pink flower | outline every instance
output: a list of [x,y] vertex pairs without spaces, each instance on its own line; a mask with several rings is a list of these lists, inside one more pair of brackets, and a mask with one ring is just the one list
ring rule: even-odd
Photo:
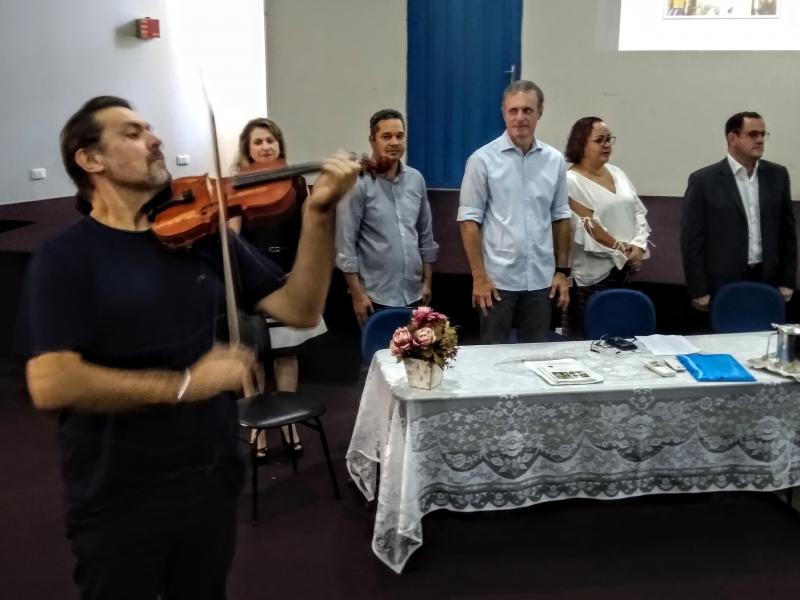
[[433,344],[436,339],[433,329],[429,327],[422,327],[413,333],[413,344],[415,347],[426,348]]
[[414,310],[412,314],[412,322],[415,326],[420,327],[424,325],[433,323],[444,318],[444,315],[427,306],[423,306]]
[[410,358],[414,358],[432,362],[443,368],[451,365],[455,358],[458,351],[458,339],[456,330],[450,323],[446,315],[435,311],[430,307],[424,306],[416,309],[412,312],[411,319],[408,325],[396,329],[389,344],[390,351],[398,361]]
[[408,349],[412,346],[412,336],[407,327],[399,327],[394,333],[389,347],[392,354],[396,356],[403,356]]

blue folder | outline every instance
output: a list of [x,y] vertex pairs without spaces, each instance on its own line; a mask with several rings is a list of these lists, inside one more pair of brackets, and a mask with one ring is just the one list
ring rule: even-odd
[[697,381],[712,382],[751,382],[756,381],[755,377],[730,354],[695,354],[687,355],[677,355],[677,358]]

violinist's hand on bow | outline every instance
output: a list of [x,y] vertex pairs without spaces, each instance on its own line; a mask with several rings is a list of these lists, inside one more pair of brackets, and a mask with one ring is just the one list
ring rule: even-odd
[[334,208],[337,203],[354,185],[362,167],[360,162],[344,152],[339,152],[323,162],[321,173],[314,184],[312,193],[307,201],[309,206],[321,211],[326,212]]
[[189,369],[190,376],[181,401],[195,401],[207,399],[226,391],[232,391],[237,392],[242,389],[243,380],[249,374],[255,363],[256,358],[252,351],[244,346],[226,345],[216,345],[204,355]]

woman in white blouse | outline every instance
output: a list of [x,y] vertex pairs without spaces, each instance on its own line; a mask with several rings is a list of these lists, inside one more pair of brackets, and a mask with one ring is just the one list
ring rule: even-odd
[[598,291],[626,285],[629,272],[637,272],[649,254],[647,247],[650,230],[646,218],[646,211],[633,185],[622,170],[608,163],[615,138],[602,120],[597,117],[583,117],[573,125],[567,143],[564,157],[573,164],[567,172],[567,185],[572,218],[571,270],[574,283],[565,322],[566,333],[575,340],[583,337],[583,321],[586,304],[590,296]]

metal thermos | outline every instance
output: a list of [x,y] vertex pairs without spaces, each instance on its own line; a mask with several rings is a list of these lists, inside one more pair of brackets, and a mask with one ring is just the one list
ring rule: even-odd
[[777,344],[776,355],[779,365],[786,367],[800,360],[800,324],[771,324],[777,331]]

